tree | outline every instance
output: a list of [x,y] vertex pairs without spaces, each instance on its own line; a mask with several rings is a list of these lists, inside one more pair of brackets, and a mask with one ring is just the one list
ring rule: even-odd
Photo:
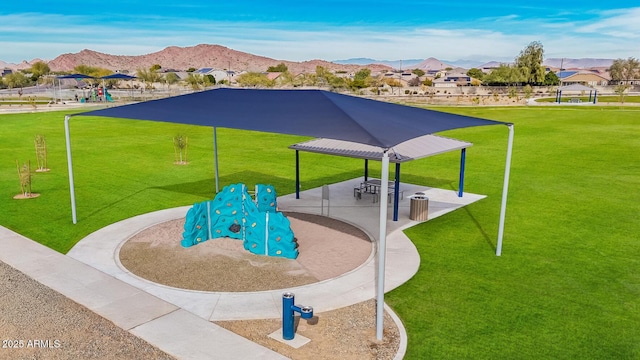
[[411,79],[407,82],[408,85],[413,87],[418,86],[421,84],[419,77],[415,77]]
[[155,72],[156,72],[162,69],[162,66],[158,64],[155,64],[150,67],[150,71]]
[[333,75],[329,78],[329,84],[332,90],[333,89],[343,89],[348,87],[352,84],[348,81],[348,79],[341,77]]
[[325,68],[321,66],[316,66],[316,84],[319,86],[326,86],[330,81],[331,77],[335,77],[334,76],[330,71]]
[[216,81],[214,76],[210,74],[208,74],[203,77],[205,87],[212,86],[216,84]]
[[483,82],[488,85],[515,85],[523,82],[524,78],[523,74],[516,68],[505,64],[501,64],[498,68],[492,70],[489,74],[485,75]]
[[287,71],[285,71],[280,74],[276,80],[276,82],[279,86],[294,85],[294,75]]
[[354,75],[354,79],[351,83],[351,88],[354,89],[360,89],[365,88],[370,86],[371,80],[371,70],[366,68],[360,70]]
[[303,73],[293,78],[292,83],[293,87],[306,86],[313,86],[317,84],[317,79],[315,74],[307,73]]
[[[104,76],[109,75],[113,73],[111,70],[103,68],[89,66],[82,64],[74,67],[74,73],[77,73],[91,76],[97,78]],[[92,83],[96,86],[99,82],[99,79],[85,79],[84,81]]]
[[29,71],[32,73],[32,81],[37,82],[42,76],[50,74],[50,70],[49,65],[42,61],[37,61],[39,62],[34,63]]
[[74,72],[77,73],[92,76],[96,73],[98,72],[98,68],[82,64],[75,66],[74,68]]
[[419,77],[421,77],[425,75],[426,74],[425,71],[424,71],[420,69],[414,69],[413,68],[412,73],[418,76]]
[[640,78],[640,60],[631,57],[627,59],[616,59],[613,63],[609,69],[611,79],[618,82],[622,82],[626,83],[632,80]]
[[519,55],[515,60],[515,66],[522,74],[524,83],[534,85],[544,83],[545,69],[542,65],[544,57],[544,52],[543,45],[537,41],[533,41],[526,48],[521,51]]
[[272,66],[268,67],[267,72],[280,72],[280,73],[288,71],[288,67],[283,63],[281,63],[276,66]]
[[150,69],[151,70],[141,69],[137,69],[136,74],[137,72],[137,77],[143,81],[148,89],[153,89],[153,83],[157,83],[162,81],[162,75],[157,72]]
[[23,73],[19,72],[13,72],[12,74],[6,75],[4,81],[8,88],[10,89],[17,88],[21,88],[29,84],[29,80]]
[[197,69],[193,67],[191,67],[187,69],[187,72],[190,73],[195,72]]
[[199,90],[201,87],[201,85],[204,85],[204,80],[201,74],[199,74],[189,73],[185,81],[190,85],[193,90]]
[[246,72],[237,77],[237,81],[240,86],[247,87],[273,87],[275,82],[268,78],[266,74],[257,72]]
[[629,88],[629,85],[625,84],[619,84],[614,87],[614,91],[618,97],[620,103],[624,103],[625,95],[626,90]]
[[560,84],[560,80],[557,75],[553,72],[552,73],[551,71],[546,74],[545,75],[545,79],[543,84],[547,86],[553,86],[558,85]]
[[524,87],[523,91],[525,96],[525,100],[526,99],[532,98],[531,97],[533,93],[533,88],[528,84]]
[[485,75],[483,71],[477,68],[472,68],[467,71],[466,75],[479,80],[483,80],[483,79]]
[[170,91],[171,87],[171,85],[178,83],[180,80],[180,79],[177,74],[173,72],[168,72],[170,73],[166,73],[164,77],[164,81],[167,85],[168,90]]

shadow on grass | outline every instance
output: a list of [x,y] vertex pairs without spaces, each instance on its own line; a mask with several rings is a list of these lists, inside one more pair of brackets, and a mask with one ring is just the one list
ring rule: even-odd
[[463,208],[467,215],[473,222],[481,234],[484,238],[486,242],[493,251],[495,253],[497,245],[493,242],[491,238],[485,230],[480,222],[478,221],[469,208],[469,206],[464,206]]
[[[272,184],[281,194],[283,187],[290,188],[293,193],[296,182],[290,179],[253,171],[242,171],[231,174],[224,175],[219,178],[219,188],[220,192],[227,185],[239,183],[243,183],[250,187],[256,184]],[[197,196],[212,199],[216,193],[216,182],[214,177],[209,178],[196,181],[180,183],[155,187],[151,187],[154,189]]]
[[[265,173],[247,170],[225,175],[219,177],[219,190],[230,184],[243,183],[250,187],[256,184],[270,184],[274,186],[279,195],[285,195],[295,192],[295,179],[276,176]],[[155,189],[210,198],[215,197],[215,177],[192,182],[188,182],[155,187],[151,189]],[[306,190],[328,184],[339,182],[361,176],[360,172],[356,171],[349,171],[322,177],[304,178],[300,180],[303,183],[302,190]]]
[[440,188],[447,188],[458,191],[457,182],[458,181],[454,182],[449,179],[445,179],[432,177],[415,175],[411,174],[405,174],[407,175],[401,173],[400,179],[402,183],[407,183],[419,185],[423,185],[431,187]]

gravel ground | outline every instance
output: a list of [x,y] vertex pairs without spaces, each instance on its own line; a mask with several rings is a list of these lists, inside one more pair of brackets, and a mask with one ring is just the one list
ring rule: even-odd
[[297,318],[296,336],[304,336],[312,341],[297,349],[269,337],[268,335],[282,328],[282,321],[278,319],[233,321],[215,322],[217,324],[233,332],[295,360],[335,359],[346,360],[365,360],[369,359],[384,360],[389,360],[394,358],[398,350],[400,342],[400,337],[398,329],[389,315],[385,313],[383,338],[380,342],[376,338],[375,311],[375,300],[370,300],[358,304],[324,313],[314,314],[314,318],[307,320]]
[[173,359],[175,358],[122,329],[102,317],[55,291],[43,285],[3,262],[0,262],[0,343],[0,359],[155,359]]

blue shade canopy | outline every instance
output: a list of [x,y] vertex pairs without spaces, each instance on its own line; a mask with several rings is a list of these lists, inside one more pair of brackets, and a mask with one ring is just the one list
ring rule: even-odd
[[100,79],[119,79],[126,80],[133,79],[137,78],[135,76],[119,73],[115,73],[113,74],[101,77]]
[[452,129],[476,126],[503,124],[507,123],[389,103],[319,90],[280,90],[219,88],[200,92],[87,112],[77,115],[147,120],[259,131],[343,140],[387,148],[420,136]]
[[77,73],[79,74],[72,74],[64,75],[56,77],[58,79],[95,79],[95,77],[89,75],[81,74]]

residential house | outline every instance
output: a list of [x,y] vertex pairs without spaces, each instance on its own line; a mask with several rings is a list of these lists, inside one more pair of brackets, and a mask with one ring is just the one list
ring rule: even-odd
[[560,86],[565,86],[574,84],[578,84],[588,86],[603,86],[607,85],[610,81],[609,77],[596,71],[582,70],[564,70],[556,73],[560,81]]
[[433,87],[448,87],[467,86],[471,85],[473,80],[477,80],[469,76],[464,73],[448,73],[443,76],[439,78],[433,80]]
[[231,70],[225,70],[210,68],[202,68],[193,72],[194,74],[207,75],[212,75],[217,83],[224,80],[230,83],[234,83],[237,75],[240,75],[236,72]]

